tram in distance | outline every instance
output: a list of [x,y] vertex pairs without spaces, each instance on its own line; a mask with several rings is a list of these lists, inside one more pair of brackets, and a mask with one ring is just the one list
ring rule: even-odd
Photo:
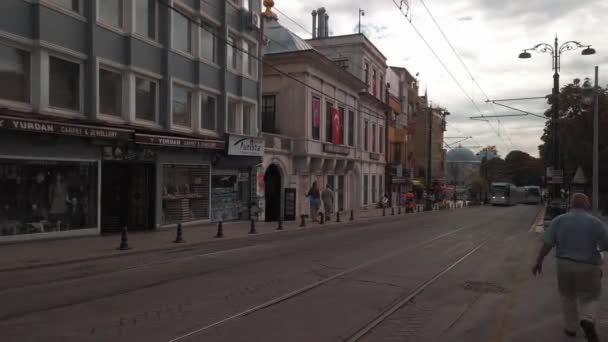
[[490,187],[490,193],[491,195],[490,204],[497,206],[499,205],[508,206],[515,205],[520,203],[524,203],[525,199],[525,189],[522,187],[518,187],[511,183],[501,182],[493,182]]
[[542,202],[542,196],[541,187],[537,186],[525,186],[524,189],[524,199],[523,203],[528,204],[541,204]]

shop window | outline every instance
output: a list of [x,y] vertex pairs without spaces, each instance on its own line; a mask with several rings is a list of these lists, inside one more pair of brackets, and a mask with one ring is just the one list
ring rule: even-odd
[[167,224],[183,222],[196,220],[209,219],[209,213],[210,173],[210,167],[206,165],[172,165],[168,164],[163,166],[163,187],[162,191],[163,207],[163,223]]
[[200,41],[201,39],[200,48],[200,54],[201,58],[213,63],[217,63],[217,37],[216,39],[217,32],[216,28],[212,26],[204,23],[200,29]]
[[216,129],[217,104],[217,100],[215,96],[208,95],[206,94],[202,94],[201,105],[201,128],[204,129],[215,131]]
[[173,43],[172,45],[174,49],[189,53],[192,53],[192,39],[191,24],[190,19],[186,17],[181,14],[174,11],[173,14]]
[[173,87],[172,114],[172,119],[173,125],[191,128],[191,122],[192,118],[191,111],[192,106],[191,105],[192,92],[189,88],[181,87],[183,86],[174,85]]
[[141,120],[152,121],[156,121],[156,106],[157,86],[156,82],[149,80],[137,77],[136,80],[136,118]]
[[54,57],[49,57],[49,103],[52,107],[72,110],[76,111],[80,111],[80,64],[71,62]]
[[157,27],[156,0],[134,0],[135,6],[135,32],[145,37],[155,40],[157,39]]
[[98,166],[96,162],[80,162],[0,159],[0,236],[56,232],[93,228],[97,227],[97,197],[98,179],[97,174]]
[[120,73],[104,69],[99,69],[99,111],[104,114],[118,117],[122,116],[122,76]]
[[214,170],[211,183],[212,183],[211,195],[212,205],[212,220],[217,221],[223,221],[244,220],[249,218],[249,204],[251,183],[249,179],[249,173],[245,170],[238,171],[218,170]]
[[122,29],[123,27],[123,0],[104,0],[102,1],[98,1],[99,18],[101,22]]
[[30,56],[28,52],[15,48],[0,44],[0,64],[3,68],[0,71],[0,99],[22,102],[30,102]]

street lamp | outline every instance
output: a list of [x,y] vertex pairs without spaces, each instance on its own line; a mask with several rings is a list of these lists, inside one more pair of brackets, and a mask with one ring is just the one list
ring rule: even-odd
[[360,35],[361,31],[361,17],[364,16],[365,16],[365,11],[363,9],[359,8],[359,17],[358,32]]
[[[523,52],[519,54],[519,58],[524,59],[528,59],[532,57],[529,51],[534,51],[540,53],[550,53],[553,59],[554,83],[552,93],[552,108],[551,129],[553,133],[552,138],[552,144],[553,150],[551,163],[555,170],[561,170],[560,152],[559,143],[559,99],[559,73],[561,65],[561,56],[563,52],[575,50],[583,47],[582,54],[586,56],[595,54],[595,49],[591,48],[591,45],[584,45],[576,41],[570,41],[563,43],[560,47],[556,36],[553,46],[544,42],[528,49],[523,50]],[[556,185],[554,183],[552,194],[553,198],[559,198]]]

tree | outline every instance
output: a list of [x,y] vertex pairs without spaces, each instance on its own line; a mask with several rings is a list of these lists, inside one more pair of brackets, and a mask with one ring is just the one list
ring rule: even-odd
[[542,185],[543,168],[543,164],[541,160],[533,157],[527,153],[520,151],[511,151],[505,159],[505,167],[506,173],[510,176],[511,182],[518,186],[535,185]]

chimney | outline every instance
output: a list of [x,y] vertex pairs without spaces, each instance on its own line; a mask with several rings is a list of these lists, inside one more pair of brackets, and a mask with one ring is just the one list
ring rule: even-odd
[[312,39],[316,39],[317,37],[317,12],[318,11],[314,10],[312,12]]
[[326,12],[324,19],[325,23],[324,24],[324,38],[330,37],[329,36],[329,16]]
[[325,20],[326,8],[322,7],[317,10],[318,18],[318,32],[317,37],[320,38],[324,38],[325,32]]

